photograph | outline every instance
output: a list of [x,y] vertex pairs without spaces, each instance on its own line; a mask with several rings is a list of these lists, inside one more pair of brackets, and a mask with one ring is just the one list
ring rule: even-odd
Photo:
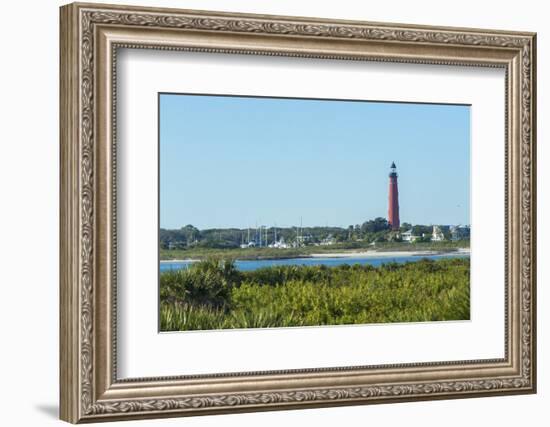
[[470,105],[347,99],[326,99],[183,93],[158,93],[159,205],[159,327],[161,332],[176,331],[323,326],[417,322],[466,321],[470,319],[470,170],[471,152]]

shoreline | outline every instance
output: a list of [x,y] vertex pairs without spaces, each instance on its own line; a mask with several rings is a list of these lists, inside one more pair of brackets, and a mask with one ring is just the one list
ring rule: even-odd
[[[426,250],[408,251],[367,251],[345,252],[323,253],[316,253],[293,256],[271,257],[262,257],[238,259],[235,260],[239,261],[282,260],[287,259],[316,258],[320,259],[327,258],[384,258],[407,257],[439,256],[470,255],[470,248],[459,248],[454,251],[430,251]],[[201,261],[201,259],[187,258],[189,259],[182,259],[160,260],[160,264],[180,263],[185,262],[192,263]]]
[[308,256],[312,258],[381,258],[404,257],[411,256],[411,257],[434,256],[439,255],[443,256],[447,255],[450,256],[459,254],[462,255],[470,255],[470,248],[460,248],[455,251],[446,251],[428,250],[424,251],[420,250],[414,251],[373,251],[351,252],[317,253],[313,253]]

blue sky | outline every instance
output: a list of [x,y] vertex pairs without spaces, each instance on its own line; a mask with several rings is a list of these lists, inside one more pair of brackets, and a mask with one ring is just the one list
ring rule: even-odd
[[399,177],[400,221],[416,224],[470,224],[470,106],[294,99],[262,98],[169,94],[160,94],[160,227],[177,229],[189,223],[201,229],[268,225],[287,226],[298,225],[301,217],[304,226],[346,226],[377,217],[387,217],[388,175],[390,164],[395,161]]

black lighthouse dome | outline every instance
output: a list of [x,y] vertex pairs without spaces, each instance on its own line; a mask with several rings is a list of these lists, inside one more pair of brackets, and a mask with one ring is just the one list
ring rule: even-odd
[[393,161],[390,167],[390,171],[389,176],[392,177],[396,177],[398,176],[396,170],[396,166],[394,162]]

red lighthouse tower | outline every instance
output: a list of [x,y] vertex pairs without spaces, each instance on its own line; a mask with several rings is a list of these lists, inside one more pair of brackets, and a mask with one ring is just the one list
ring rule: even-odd
[[396,166],[394,162],[392,162],[390,171],[389,176],[389,187],[388,222],[390,226],[391,230],[398,230],[400,226],[399,212],[398,193],[398,188]]

